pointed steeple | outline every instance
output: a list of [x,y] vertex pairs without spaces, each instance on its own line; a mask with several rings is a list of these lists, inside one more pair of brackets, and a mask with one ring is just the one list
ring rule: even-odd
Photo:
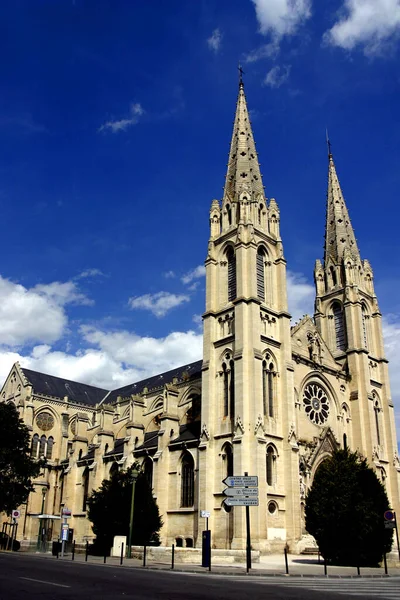
[[328,141],[328,157],[329,161],[328,172],[327,213],[325,240],[325,251],[324,260],[326,265],[330,258],[337,264],[342,260],[345,255],[349,255],[355,260],[360,260],[360,256],[354,232],[339,181],[334,163],[329,140]]
[[224,201],[234,201],[238,200],[242,192],[246,192],[250,196],[250,201],[254,201],[259,198],[260,194],[264,197],[264,190],[252,131],[247,107],[242,76],[242,72],[240,69],[239,93],[237,103],[232,139],[230,149],[227,173],[224,191]]

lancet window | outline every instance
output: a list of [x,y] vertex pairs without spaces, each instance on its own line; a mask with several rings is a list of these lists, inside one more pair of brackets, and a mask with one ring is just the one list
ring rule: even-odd
[[263,361],[263,374],[262,372],[263,380],[263,409],[264,415],[270,417],[274,417],[275,409],[275,397],[274,382],[275,372],[273,363],[267,363],[267,361]]
[[339,350],[346,351],[346,340],[345,323],[343,309],[339,302],[335,302],[332,306],[332,312],[334,324],[334,328],[336,348]]
[[194,503],[194,461],[192,456],[190,453],[186,453],[182,458],[181,469],[181,507],[192,507]]

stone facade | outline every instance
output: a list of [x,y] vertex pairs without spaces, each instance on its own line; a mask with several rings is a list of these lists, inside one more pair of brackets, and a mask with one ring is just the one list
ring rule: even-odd
[[3,401],[14,402],[32,434],[33,456],[47,455],[47,463],[22,511],[19,533],[27,545],[36,543],[39,528],[38,515],[43,514],[47,540],[58,539],[62,506],[72,509],[70,524],[78,543],[94,538],[86,514],[86,498],[111,473],[139,461],[148,472],[164,523],[161,533],[162,543],[199,547],[204,523],[199,511],[208,510],[214,548],[240,550],[245,547],[245,523],[243,507],[228,509],[223,502],[223,478],[248,472],[259,477],[259,507],[251,509],[252,547],[262,553],[280,549],[287,543],[291,550],[299,550],[306,536],[303,513],[305,496],[318,467],[334,448],[346,446],[365,455],[385,485],[392,507],[399,512],[399,461],[387,363],[384,353],[381,320],[370,263],[361,259],[331,153],[328,162],[327,224],[324,260],[316,262],[314,274],[316,288],[315,313],[291,327],[287,301],[287,278],[277,201],[265,197],[242,81],[240,85],[223,200],[211,202],[210,235],[206,260],[206,291],[203,360],[110,392],[26,369],[15,363],[0,393]]

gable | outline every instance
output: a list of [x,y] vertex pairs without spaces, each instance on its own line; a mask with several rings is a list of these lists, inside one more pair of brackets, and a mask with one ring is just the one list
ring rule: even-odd
[[313,363],[336,369],[341,371],[342,366],[337,363],[325,341],[320,334],[310,316],[306,315],[291,331],[292,351],[292,355],[297,355]]

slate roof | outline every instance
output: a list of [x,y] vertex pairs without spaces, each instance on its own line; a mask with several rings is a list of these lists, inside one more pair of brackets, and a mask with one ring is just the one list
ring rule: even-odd
[[67,395],[70,401],[91,406],[94,406],[104,400],[107,404],[111,404],[116,401],[118,396],[125,397],[141,393],[146,387],[149,390],[161,388],[167,383],[171,383],[175,377],[182,382],[184,373],[188,374],[189,380],[200,376],[202,367],[202,360],[199,360],[125,386],[112,391],[104,389],[43,373],[24,368],[21,369],[32,386],[35,393],[62,398]]
[[107,390],[81,383],[42,373],[28,369],[22,368],[23,373],[31,384],[35,393],[47,395],[62,398],[67,395],[69,400],[75,402],[88,405],[93,406],[101,402],[108,392]]
[[145,433],[144,438],[144,443],[140,446],[135,449],[135,454],[140,455],[146,451],[158,449],[158,430],[154,431]]
[[199,420],[194,422],[185,424],[180,426],[179,431],[178,437],[174,439],[170,442],[169,446],[180,446],[184,443],[191,445],[194,442],[198,442],[200,438],[200,430],[201,428]]
[[125,438],[117,438],[114,442],[114,448],[106,453],[104,456],[106,457],[110,457],[119,455],[123,454],[124,450],[124,448]]
[[117,389],[112,391],[107,398],[107,403],[115,402],[118,396],[124,397],[128,397],[133,394],[137,394],[142,392],[146,388],[150,390],[163,387],[167,383],[172,383],[173,379],[176,378],[182,381],[184,372],[188,373],[190,379],[201,374],[202,364],[203,360],[199,360],[157,375],[148,378],[140,381]]

